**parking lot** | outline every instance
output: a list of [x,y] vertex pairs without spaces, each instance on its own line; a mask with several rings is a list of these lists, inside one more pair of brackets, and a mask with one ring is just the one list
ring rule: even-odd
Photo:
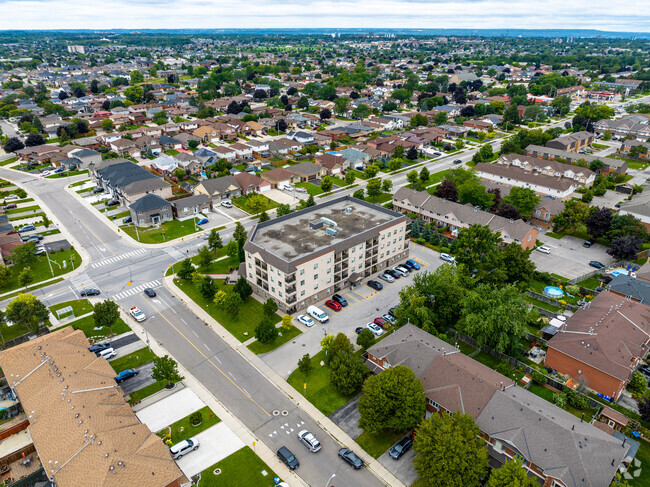
[[594,270],[594,268],[589,266],[589,261],[598,261],[607,266],[615,261],[614,259],[606,253],[607,248],[597,244],[595,244],[588,248],[583,247],[584,240],[573,237],[566,236],[559,240],[554,238],[541,235],[537,238],[543,242],[545,246],[550,248],[550,254],[545,254],[538,251],[532,252],[531,259],[537,267],[538,271],[543,272],[554,273],[566,278],[571,279],[581,276]]
[[437,269],[443,262],[439,257],[438,253],[418,245],[411,245],[410,258],[419,263],[421,267],[420,271],[410,272],[408,277],[403,277],[390,284],[382,281],[383,287],[382,291],[375,291],[366,284],[369,279],[365,279],[353,289],[347,288],[339,293],[348,301],[348,306],[337,312],[325,307],[324,302],[316,304],[329,315],[329,322],[325,324],[317,323],[313,328],[307,328],[297,322],[297,317],[302,313],[297,313],[294,317],[294,325],[304,331],[299,337],[267,355],[263,356],[263,360],[285,379],[297,366],[297,362],[304,354],[308,353],[313,356],[321,350],[320,342],[325,334],[333,334],[344,333],[356,344],[356,327],[364,327],[368,323],[388,312],[389,308],[399,304],[399,291],[406,285],[411,283],[415,274]]

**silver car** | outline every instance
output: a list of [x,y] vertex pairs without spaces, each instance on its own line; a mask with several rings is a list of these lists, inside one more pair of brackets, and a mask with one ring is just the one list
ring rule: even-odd
[[306,430],[303,430],[298,433],[298,437],[301,442],[308,448],[310,452],[314,453],[318,452],[321,448],[321,444],[315,437],[312,433]]
[[378,278],[384,281],[389,283],[393,283],[395,280],[393,277],[388,274],[384,273],[382,273],[378,275]]

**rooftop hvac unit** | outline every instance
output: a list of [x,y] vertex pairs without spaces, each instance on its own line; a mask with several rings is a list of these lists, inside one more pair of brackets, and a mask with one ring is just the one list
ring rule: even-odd
[[309,224],[311,229],[314,230],[315,230],[319,229],[323,227],[323,222],[319,220],[311,220]]
[[326,233],[331,236],[336,236],[338,233],[336,229],[328,227],[328,228],[325,229]]
[[325,217],[321,217],[320,220],[323,224],[334,227],[338,226],[337,225],[337,223],[330,219]]
[[350,214],[352,211],[352,207],[350,206],[346,206],[345,208],[345,212],[346,214]]

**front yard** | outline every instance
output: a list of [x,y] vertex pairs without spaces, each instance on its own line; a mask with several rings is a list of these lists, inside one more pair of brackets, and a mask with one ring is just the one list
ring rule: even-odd
[[278,203],[272,200],[265,196],[261,195],[264,199],[265,204],[263,208],[259,211],[250,208],[249,203],[250,196],[254,196],[253,194],[248,196],[241,196],[232,199],[233,206],[234,205],[250,214],[255,214],[270,210],[277,207]]
[[407,434],[404,432],[396,432],[388,430],[384,430],[375,435],[369,433],[365,431],[358,437],[354,440],[370,455],[376,459],[386,452],[389,448]]
[[201,409],[197,411],[202,415],[202,420],[199,425],[193,426],[190,422],[190,414],[156,433],[160,437],[164,439],[169,435],[171,438],[172,444],[176,444],[184,440],[192,437],[214,425],[220,422],[220,417],[219,419],[207,405]]
[[120,227],[123,231],[133,238],[142,243],[149,244],[161,243],[196,233],[198,232],[194,223],[194,219],[189,219],[185,221],[175,220],[165,222],[159,227],[150,228],[146,227],[138,227],[137,234],[134,225],[124,225]]
[[[71,326],[76,330],[82,330],[87,338],[103,339],[104,338],[110,336],[111,329],[104,327],[100,329],[95,329],[94,317],[90,315],[75,321],[68,323],[62,326]],[[114,325],[113,324],[112,331],[113,335],[119,335],[131,331],[131,328],[119,317]]]
[[93,311],[94,307],[87,299],[83,298],[83,299],[69,301],[57,304],[49,307],[50,310],[56,318],[56,311],[57,311],[69,306],[72,308],[72,312],[74,317],[78,317]]
[[153,361],[157,356],[146,347],[145,347],[123,356],[118,356],[109,362],[115,372],[118,373],[123,370],[131,368],[136,368]]
[[[201,472],[201,478],[199,482],[199,487],[224,487],[241,486],[272,487],[276,485],[273,479],[277,476],[247,445],[231,455]],[[214,473],[217,468],[221,472],[217,475]]]
[[281,328],[280,329],[280,333],[282,333],[282,336],[278,336],[273,342],[266,344],[256,341],[247,346],[250,350],[257,355],[267,353],[279,347],[292,340],[296,337],[301,334],[300,330],[293,326],[287,331]]

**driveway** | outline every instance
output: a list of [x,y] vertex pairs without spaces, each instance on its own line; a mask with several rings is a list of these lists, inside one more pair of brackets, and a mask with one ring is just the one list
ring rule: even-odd
[[545,254],[535,251],[531,254],[531,259],[535,264],[540,272],[554,273],[570,279],[579,277],[594,270],[589,264],[590,261],[595,260],[600,262],[607,266],[615,261],[614,259],[606,253],[607,248],[597,244],[592,245],[589,249],[583,247],[584,240],[573,237],[566,236],[561,239],[557,239],[540,234],[538,239],[551,249],[551,254]]
[[591,203],[592,206],[602,207],[606,207],[612,209],[614,208],[616,204],[623,202],[628,195],[611,190],[609,190],[602,196],[594,196],[594,197]]
[[415,457],[415,453],[412,448],[398,460],[395,460],[389,456],[388,451],[381,455],[378,459],[378,461],[400,480],[406,485],[412,485],[417,480],[418,475],[413,464],[413,461]]
[[199,441],[200,447],[195,451],[191,452],[176,461],[178,465],[185,475],[189,478],[197,474],[232,454],[246,445],[222,422],[200,433],[195,438]]
[[120,384],[123,390],[124,394],[129,394],[156,382],[151,376],[151,372],[153,367],[153,361],[136,368],[139,374],[125,381]]
[[271,189],[261,194],[280,204],[294,204],[302,199],[306,199],[308,195],[302,193],[279,190],[280,189]]
[[156,432],[204,407],[205,405],[192,390],[186,387],[136,412],[136,414],[142,423],[147,425],[151,431]]

